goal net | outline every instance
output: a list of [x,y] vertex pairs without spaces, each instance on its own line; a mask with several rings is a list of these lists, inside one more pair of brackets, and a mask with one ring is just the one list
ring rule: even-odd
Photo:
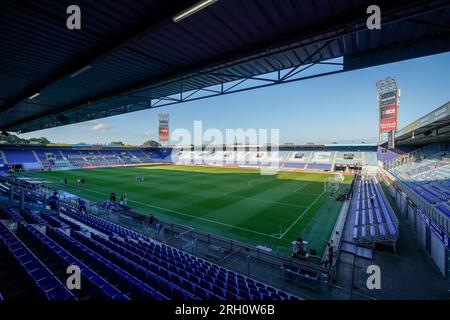
[[344,180],[342,174],[340,174],[342,177],[339,176],[339,174],[337,174],[325,180],[324,185],[324,191],[326,192],[335,193],[339,190],[340,186],[340,183]]
[[344,175],[341,173],[336,173],[335,176],[335,180],[339,182],[343,182],[345,179]]

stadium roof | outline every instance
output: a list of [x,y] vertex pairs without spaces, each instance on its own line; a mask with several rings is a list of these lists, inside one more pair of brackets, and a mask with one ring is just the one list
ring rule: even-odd
[[447,103],[410,124],[402,129],[397,131],[395,135],[396,136],[395,140],[396,145],[423,145],[431,143],[446,141],[450,141],[450,102]]
[[[176,0],[158,1],[126,0],[110,2],[79,0],[75,2],[81,8],[81,30],[68,30],[66,26],[67,8],[74,1],[66,0],[55,1],[7,0],[0,3],[0,43],[0,129],[16,132],[26,132],[89,120],[259,87],[306,79],[317,75],[304,76],[304,71],[319,63],[330,67],[330,71],[321,74],[330,74],[442,52],[450,51],[450,2],[442,0],[420,1],[377,1],[382,13],[382,30],[368,30],[366,24],[368,7],[374,1],[354,0],[257,1],[221,0],[180,21],[174,22],[173,17],[197,2]],[[342,62],[328,62],[335,57],[343,57]]]

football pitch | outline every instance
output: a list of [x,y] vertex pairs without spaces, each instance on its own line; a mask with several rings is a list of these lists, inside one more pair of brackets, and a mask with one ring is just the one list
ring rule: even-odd
[[[109,198],[110,192],[115,192],[118,199],[125,192],[128,197],[128,205],[135,211],[146,214],[152,214],[157,218],[170,222],[182,224],[200,230],[254,245],[265,245],[280,253],[289,254],[291,250],[291,242],[299,235],[308,242],[308,249],[316,249],[318,254],[322,255],[340,211],[342,204],[324,190],[324,182],[331,175],[318,173],[301,172],[280,172],[275,175],[262,175],[256,170],[192,166],[160,165],[150,166],[106,168],[28,173],[27,176],[44,179],[51,182],[54,188],[59,189],[61,179],[68,178],[68,185],[64,187],[65,191],[72,193],[93,201],[102,201]],[[352,178],[347,176],[341,185],[339,194],[347,190]],[[139,174],[143,174],[146,179],[142,182],[135,182],[135,176]],[[76,179],[85,179],[85,184],[81,187],[76,186]]]

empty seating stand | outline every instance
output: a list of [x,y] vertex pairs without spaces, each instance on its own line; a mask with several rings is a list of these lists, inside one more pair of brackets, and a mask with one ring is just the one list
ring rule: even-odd
[[387,223],[388,228],[391,235],[393,236],[397,236],[397,231],[395,226],[393,223],[392,219],[388,210],[384,199],[381,194],[380,188],[378,184],[374,182],[374,179],[372,179],[371,182],[374,186],[379,203],[380,203],[383,215],[384,218]]
[[[92,150],[88,151],[84,150],[68,149],[46,149],[35,147],[37,148],[17,149],[2,149],[5,155],[6,163],[11,164],[21,164],[31,170],[60,170],[87,167],[104,167],[118,165],[157,162],[171,162],[170,155],[163,150],[151,152],[144,151],[139,149],[126,151],[104,150]],[[0,163],[3,163],[3,158],[0,156]]]
[[17,222],[23,220],[23,218],[14,210],[8,207],[0,207],[0,219],[9,219],[15,222]]
[[64,229],[65,230],[70,229],[69,225],[63,222],[55,216],[51,215],[53,214],[46,213],[42,213],[41,212],[40,217],[48,223],[51,227]]
[[81,281],[83,284],[82,289],[73,292],[83,299],[102,299],[125,300],[130,300],[127,296],[123,294],[116,288],[110,284],[82,262],[34,227],[30,225],[26,225],[21,223],[18,229],[18,235],[32,251],[43,259],[47,259],[52,264],[50,268],[54,270],[54,273],[60,275],[63,279],[67,279],[67,267],[71,265],[75,265],[79,267],[81,272]]
[[[9,229],[0,220],[0,253],[6,252],[20,263],[30,287],[40,292],[43,299],[59,300],[84,299],[140,300],[144,299],[163,300],[297,300],[297,297],[234,272],[151,239],[143,235],[93,215],[79,213],[76,209],[62,204],[60,214],[48,213],[34,213],[28,210],[20,210],[13,208],[0,208],[0,219],[7,221],[15,221],[15,231]],[[63,284],[67,279],[67,268],[70,264],[80,267],[82,280],[82,290],[69,291]],[[5,292],[0,285],[0,292]]]
[[438,210],[448,217],[450,217],[450,209],[447,204],[438,204],[436,207]]
[[36,291],[40,297],[50,300],[72,300],[76,299],[75,297],[66,287],[61,281],[57,279],[55,275],[29,250],[25,244],[20,241],[14,233],[7,228],[4,224],[0,222],[0,250],[7,251],[12,259],[14,259],[16,263],[28,276],[30,280],[38,290]]
[[165,300],[166,298],[158,293],[152,288],[134,277],[119,267],[109,260],[100,255],[73,238],[68,236],[60,231],[52,228],[48,228],[47,233],[50,238],[63,247],[71,253],[79,257],[90,267],[98,271],[101,275],[110,279],[121,292],[126,292],[128,297],[135,300],[146,299],[150,299]]
[[443,151],[432,146],[429,148],[421,151],[422,156],[415,162],[401,165],[389,170],[393,175],[423,200],[424,205],[428,205],[433,207],[439,212],[450,218],[449,204],[450,198],[450,166],[448,158],[448,151]]
[[41,225],[47,225],[48,223],[48,222],[41,218],[38,214],[34,213],[33,213],[27,209],[21,209],[23,210],[19,210],[19,213],[24,219],[27,223]]
[[217,300],[226,299],[231,300],[290,299],[295,297],[276,289],[235,273],[206,261],[165,245],[156,242],[142,235],[103,219],[89,214],[79,213],[74,209],[66,206],[62,208],[62,213],[86,225],[103,233],[105,237],[97,236],[91,233],[92,239],[80,233],[72,233],[74,238],[103,256],[107,257],[114,263],[131,273],[137,278],[143,281],[149,281],[153,288],[166,297],[173,299],[210,299]]
[[354,212],[353,239],[359,242],[366,243],[371,243],[384,242],[390,239],[394,239],[397,235],[397,231],[386,205],[385,201],[381,194],[379,187],[374,178],[369,179],[359,180],[355,186],[355,195],[351,208]]

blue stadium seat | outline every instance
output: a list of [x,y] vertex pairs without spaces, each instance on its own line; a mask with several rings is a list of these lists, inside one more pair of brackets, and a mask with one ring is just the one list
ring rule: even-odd
[[65,286],[62,282],[58,280],[54,274],[39,260],[35,256],[16,235],[11,232],[4,224],[0,222],[0,246],[8,250],[11,255],[20,265],[36,285],[42,292],[48,300],[76,300],[76,298]]
[[[73,236],[82,243],[105,257],[138,279],[144,280],[163,295],[169,298],[177,297],[177,299],[193,298],[197,297],[201,299],[210,298],[225,298],[228,294],[231,298],[234,294],[239,299],[241,292],[246,297],[250,297],[248,291],[251,286],[256,290],[255,297],[261,297],[257,291],[255,283],[258,284],[258,288],[265,288],[265,286],[248,278],[228,270],[165,245],[156,243],[152,240],[101,218],[87,214],[81,214],[68,207],[64,207],[62,213],[109,236],[108,238],[91,233],[91,239],[78,232],[72,232]],[[273,294],[283,299],[291,295],[281,295],[277,292]]]

